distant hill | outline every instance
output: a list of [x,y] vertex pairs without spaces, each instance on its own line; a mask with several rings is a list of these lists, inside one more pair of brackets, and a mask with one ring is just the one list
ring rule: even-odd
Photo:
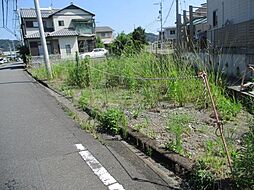
[[13,44],[12,44],[14,41],[14,45],[16,49],[19,43],[19,41],[17,40],[1,39],[0,40],[0,48],[4,50],[2,51],[10,51],[10,45],[12,50],[13,50]]
[[157,41],[158,37],[158,35],[151,33],[145,33],[146,37],[146,41],[149,42],[153,43],[153,42]]

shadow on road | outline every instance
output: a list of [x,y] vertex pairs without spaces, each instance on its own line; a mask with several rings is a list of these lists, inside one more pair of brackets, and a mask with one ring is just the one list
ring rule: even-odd
[[116,156],[107,145],[104,145],[108,150],[111,154],[116,160],[120,165],[125,172],[130,178],[131,180],[142,183],[146,183],[155,184],[153,185],[158,186],[164,189],[175,190],[180,190],[180,188],[172,186],[173,185],[168,184],[168,182],[164,181],[161,177],[161,179],[163,182],[164,183],[159,182],[146,179],[139,178],[132,176],[130,172],[128,170]]
[[7,82],[0,82],[0,85],[15,84],[21,84],[32,83],[36,83],[32,81],[9,81]]
[[25,63],[24,65],[21,61],[20,63],[10,63],[2,67],[0,67],[0,71],[3,70],[12,70],[25,69]]

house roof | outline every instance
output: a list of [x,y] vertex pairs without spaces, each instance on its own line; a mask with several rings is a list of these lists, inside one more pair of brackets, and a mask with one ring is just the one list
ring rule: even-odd
[[108,26],[99,26],[95,28],[95,31],[98,32],[110,32],[115,31],[113,29]]
[[195,18],[193,21],[193,25],[203,24],[207,23],[207,17],[202,17],[204,18]]
[[168,27],[164,27],[162,28],[168,30],[172,30],[176,29],[176,26],[170,26]]
[[[26,39],[33,39],[40,38],[40,32],[34,32],[36,33],[30,34],[25,36]],[[50,32],[45,32],[44,35],[45,33],[45,37],[48,37]]]
[[[36,12],[34,8],[21,8],[20,10],[20,14],[22,18],[37,18]],[[60,9],[42,9],[40,10],[41,12],[42,18],[48,18],[51,14],[52,16],[52,13],[56,12]]]
[[[193,20],[193,24],[194,26],[197,25],[202,24],[206,24],[207,22],[207,17],[199,17],[201,18],[196,18]],[[188,27],[190,24],[190,22],[188,22],[187,25]]]
[[50,15],[51,16],[52,16],[64,10],[69,9],[79,9],[87,13],[93,15],[91,16],[95,16],[96,15],[86,10],[71,3],[72,4],[68,6],[58,10],[58,11],[55,12]]
[[[51,32],[45,32],[45,37],[59,37],[72,36],[76,36],[80,35],[75,31],[76,30],[70,29],[65,28],[57,31]],[[35,32],[35,33],[28,35],[25,36],[26,39],[33,39],[40,38],[40,34],[39,32]]]
[[78,36],[79,35],[76,31],[72,29],[65,28],[60,30],[52,32],[51,32],[49,36],[51,37],[64,36]]
[[[69,9],[79,9],[87,13],[93,15],[91,16],[95,16],[96,15],[92,13],[73,4],[70,5],[64,8],[60,9],[50,9],[52,8],[45,9],[41,8],[40,10],[41,12],[42,18],[48,18],[62,11],[62,10]],[[21,8],[20,10],[20,14],[22,18],[37,18],[36,12],[34,8]]]

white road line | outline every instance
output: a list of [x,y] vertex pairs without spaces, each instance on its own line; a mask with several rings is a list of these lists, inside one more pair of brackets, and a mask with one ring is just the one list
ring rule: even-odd
[[85,147],[81,144],[76,144],[76,148],[81,151],[85,150]]
[[96,175],[97,175],[104,185],[108,187],[109,190],[125,190],[123,186],[116,181],[109,173],[99,162],[88,150],[85,150],[85,147],[81,144],[76,144],[77,149],[81,151],[79,153],[83,159],[91,169],[94,173]]
[[115,184],[108,186],[109,190],[124,190],[123,186],[118,183],[115,183]]

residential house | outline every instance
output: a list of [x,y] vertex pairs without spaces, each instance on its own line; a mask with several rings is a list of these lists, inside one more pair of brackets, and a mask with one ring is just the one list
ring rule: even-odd
[[200,4],[202,5],[196,9],[195,10],[193,14],[194,19],[195,18],[206,17],[207,15],[207,3],[202,3],[204,4]]
[[[211,50],[213,53],[213,60],[216,64],[221,66],[223,70],[227,71],[227,75],[231,75],[241,77],[243,76],[245,71],[248,67],[248,65],[254,65],[254,0],[207,0],[208,14],[208,39],[211,45]],[[250,72],[248,76],[251,76]],[[218,55],[216,58],[216,53]]]
[[176,27],[164,27],[163,30],[163,37],[164,41],[170,41],[175,42],[176,38]]
[[113,42],[113,31],[115,31],[111,28],[107,26],[97,26],[95,29],[96,35],[98,38],[99,36],[101,40],[105,46],[106,47],[111,43]]
[[[190,6],[190,9],[188,17],[185,10],[183,21],[184,19],[184,22],[182,26],[182,41],[183,47],[187,47],[191,49],[193,48],[197,48],[198,50],[202,50],[206,48],[207,34],[208,26],[207,21],[207,4],[203,2],[200,7],[196,8],[197,7]],[[195,10],[192,9],[194,8]]]
[[[42,18],[48,50],[50,55],[52,54],[59,55],[63,58],[73,57],[75,54],[75,52],[86,52],[91,51],[95,46],[95,15],[92,13],[71,3],[70,5],[64,8],[60,9],[46,8],[48,9],[41,9]],[[35,9],[29,8],[31,9],[23,8],[20,9],[21,25],[22,32],[25,44],[28,46],[32,56],[39,56],[43,54],[43,51],[40,39],[39,27],[38,24]]]
[[227,50],[233,50],[238,53],[243,53],[254,52],[254,0],[246,0],[242,1],[236,0],[207,0],[208,6],[208,21],[209,27],[208,34],[208,38],[214,48],[222,48]]

